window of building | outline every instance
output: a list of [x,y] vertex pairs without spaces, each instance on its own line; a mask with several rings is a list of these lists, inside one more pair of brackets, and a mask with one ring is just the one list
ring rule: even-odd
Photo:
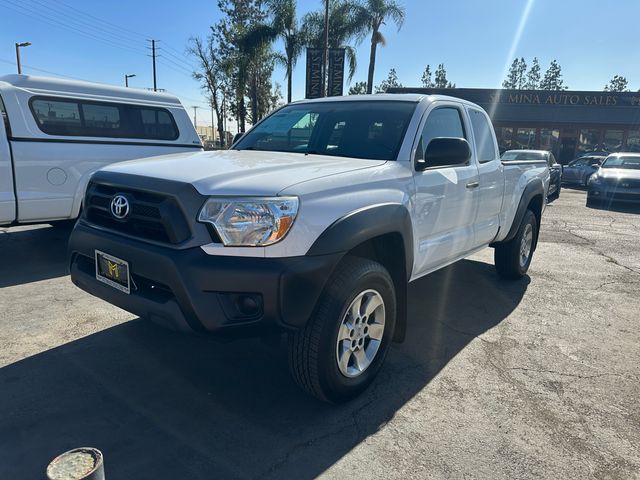
[[535,149],[536,141],[536,128],[518,128],[516,135],[516,144],[514,148],[519,149]]
[[602,145],[600,144],[601,130],[597,129],[583,129],[579,131],[577,150],[578,154],[583,154],[587,152],[595,151],[599,151],[603,149]]
[[497,138],[499,151],[501,154],[508,150],[513,149],[513,127],[500,127],[496,129],[496,136]]
[[640,152],[640,129],[637,129],[628,131],[627,144],[625,150],[631,152]]
[[156,140],[175,140],[178,136],[178,129],[170,113],[166,109],[139,106],[135,105],[53,98],[34,97],[29,104],[39,128],[45,133],[51,135],[145,139]]
[[603,144],[604,150],[610,152],[618,152],[623,150],[623,142],[624,130],[606,130],[604,135]]
[[483,112],[469,108],[469,112],[475,140],[478,159],[479,162],[485,162],[493,160],[498,157],[497,156],[492,131],[487,118]]
[[560,131],[557,129],[553,129],[542,128],[540,131],[540,150],[546,150],[552,152],[557,153],[559,149],[559,143]]

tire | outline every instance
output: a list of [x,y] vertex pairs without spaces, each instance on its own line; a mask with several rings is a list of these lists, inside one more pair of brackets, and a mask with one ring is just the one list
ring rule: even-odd
[[[514,238],[508,242],[496,246],[494,252],[494,261],[497,272],[502,278],[511,279],[519,279],[527,273],[532,260],[535,243],[537,236],[538,223],[535,215],[531,210],[527,210],[525,214]],[[523,261],[522,249],[524,248],[523,243],[526,234],[528,244],[529,243],[525,261]]]
[[[317,304],[314,312],[304,328],[289,335],[288,342],[289,367],[294,380],[302,389],[321,400],[333,403],[341,403],[357,396],[369,386],[381,368],[393,337],[396,318],[396,299],[393,281],[385,268],[375,261],[353,257],[345,257],[331,277]],[[361,302],[360,315],[366,311],[365,306],[378,304],[381,298],[383,305],[370,312],[369,318],[358,323],[354,319],[350,308],[353,302]],[[359,371],[357,359],[364,357],[351,350],[354,340],[357,345],[362,339],[362,346],[354,347],[366,354],[374,353],[369,364]],[[373,335],[371,325],[376,325],[375,332],[380,341],[376,344],[373,338],[363,339],[363,331]],[[341,368],[338,363],[339,359],[348,359]],[[339,335],[346,334],[345,339],[338,342]],[[376,298],[376,302],[367,303]],[[367,359],[365,354],[363,365]]]

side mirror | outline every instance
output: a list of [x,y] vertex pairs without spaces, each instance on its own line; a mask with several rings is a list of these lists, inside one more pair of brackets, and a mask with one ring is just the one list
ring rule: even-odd
[[418,159],[416,162],[416,170],[421,171],[433,167],[459,165],[464,164],[471,158],[471,150],[469,144],[465,139],[461,138],[439,137],[431,140],[426,149],[423,160]]
[[244,135],[245,134],[240,132],[233,136],[232,146],[234,144],[241,139]]

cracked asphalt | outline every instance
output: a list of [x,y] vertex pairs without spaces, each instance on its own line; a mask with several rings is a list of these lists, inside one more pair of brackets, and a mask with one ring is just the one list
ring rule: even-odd
[[165,331],[77,290],[66,275],[65,254],[67,230],[42,226],[0,229],[0,479],[41,479],[51,458],[73,447],[95,446],[104,452],[106,479],[331,478],[362,477],[388,479],[426,478],[505,479],[631,479],[640,477],[640,211],[586,209],[583,191],[566,189],[544,214],[540,243],[528,277],[518,282],[503,282],[495,276],[490,249],[418,281],[410,287],[410,322],[407,342],[394,345],[378,380],[363,396],[344,406],[322,405],[296,389],[288,375],[284,342],[251,339],[227,343]]

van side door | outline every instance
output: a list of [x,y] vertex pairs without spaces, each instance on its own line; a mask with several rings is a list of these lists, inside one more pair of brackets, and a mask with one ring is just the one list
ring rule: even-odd
[[414,258],[413,279],[422,276],[464,256],[475,245],[473,224],[475,219],[478,178],[478,168],[473,156],[463,163],[428,167],[423,170],[416,168],[417,162],[422,160],[430,141],[438,137],[463,138],[471,143],[470,128],[464,107],[460,104],[453,102],[438,101],[433,103],[429,108],[419,127],[420,136],[417,138],[416,157],[413,162],[415,191],[413,219],[414,219]]
[[0,224],[7,224],[13,222],[16,218],[16,206],[14,188],[14,183],[11,153],[9,141],[9,120],[1,95],[0,97]]
[[479,180],[479,185],[477,189],[477,198],[475,222],[475,243],[477,247],[488,245],[497,235],[500,225],[500,216],[504,194],[504,173],[494,132],[488,116],[483,110],[467,107],[473,133],[476,156],[478,162]]

